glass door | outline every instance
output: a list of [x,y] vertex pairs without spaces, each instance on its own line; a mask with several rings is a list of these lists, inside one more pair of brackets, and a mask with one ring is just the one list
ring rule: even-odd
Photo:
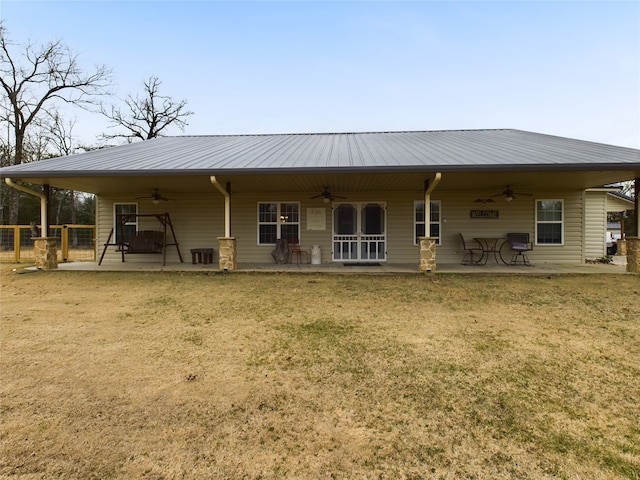
[[383,203],[373,202],[363,203],[343,203],[335,204],[333,211],[333,260],[345,262],[372,261],[386,261],[386,207]]

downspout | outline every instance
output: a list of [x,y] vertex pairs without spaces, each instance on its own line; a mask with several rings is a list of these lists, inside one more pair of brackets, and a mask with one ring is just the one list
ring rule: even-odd
[[225,237],[228,238],[231,236],[230,227],[230,195],[223,186],[219,184],[215,176],[210,176],[210,180],[213,185],[221,192],[224,197],[225,205]]
[[45,194],[30,189],[19,184],[14,183],[8,176],[5,180],[5,184],[10,187],[28,194],[36,196],[40,198],[41,213],[41,237],[48,237],[48,230],[47,207],[47,198]]
[[640,209],[639,211],[640,203],[640,177],[636,177],[634,181],[634,204],[636,224],[636,237],[640,238]]
[[436,172],[433,181],[429,182],[429,186],[425,190],[425,219],[429,219],[430,212],[431,194],[435,189],[439,183],[442,175],[441,172]]

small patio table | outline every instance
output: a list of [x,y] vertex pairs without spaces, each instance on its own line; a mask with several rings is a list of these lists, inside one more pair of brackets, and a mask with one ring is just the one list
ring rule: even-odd
[[[503,237],[474,237],[474,241],[478,243],[482,249],[483,253],[481,258],[478,262],[478,264],[483,263],[481,264],[486,265],[489,257],[492,253],[497,265],[501,262],[507,265],[507,263],[502,257],[501,253],[501,249],[507,239]],[[484,258],[484,262],[482,263],[483,258]]]
[[214,249],[212,248],[196,248],[190,250],[192,257],[192,264],[200,263],[207,264],[213,263],[213,259]]

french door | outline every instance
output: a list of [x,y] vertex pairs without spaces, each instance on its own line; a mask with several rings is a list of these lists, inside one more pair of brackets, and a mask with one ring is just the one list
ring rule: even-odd
[[349,262],[376,261],[374,262],[386,261],[386,205],[381,202],[362,202],[354,203],[344,202],[334,204],[333,213],[333,248],[332,257],[334,261]]

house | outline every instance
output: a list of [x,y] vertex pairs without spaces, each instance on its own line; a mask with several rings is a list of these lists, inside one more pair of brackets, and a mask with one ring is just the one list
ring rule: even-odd
[[[422,265],[422,270],[435,270],[435,263],[460,263],[464,254],[459,236],[501,238],[510,232],[528,233],[534,248],[528,255],[534,263],[583,263],[590,257],[606,254],[607,191],[599,186],[636,179],[636,190],[640,184],[640,150],[516,130],[485,130],[253,135],[187,136],[161,138],[0,169],[0,175],[10,185],[25,190],[22,181],[97,194],[97,243],[104,262],[120,262],[126,258],[116,246],[139,231],[164,229],[160,216],[168,213],[179,247],[166,246],[166,262],[180,262],[179,253],[198,248],[215,248],[222,269],[235,269],[238,263],[272,263],[278,239],[298,238],[303,249],[314,252],[314,261],[344,263],[381,262]],[[128,255],[125,261],[158,262],[157,255]],[[630,242],[630,255],[637,255],[637,243]]]

